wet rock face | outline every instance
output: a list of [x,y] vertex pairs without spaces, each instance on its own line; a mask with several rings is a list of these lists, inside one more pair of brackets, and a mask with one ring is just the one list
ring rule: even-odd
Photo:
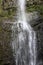
[[[5,62],[5,59],[8,63],[9,59],[11,63],[12,61],[11,65],[13,65],[13,61],[16,62],[12,59],[14,59],[12,53],[13,55],[12,51],[12,47],[11,49],[10,43],[12,43],[11,40],[12,42],[11,38],[12,30],[11,29],[12,25],[10,24],[4,24],[6,25],[0,24],[0,47],[1,45],[0,50],[1,50],[0,55],[0,59],[3,60],[2,63],[4,61]],[[34,16],[32,21],[32,18],[30,23],[33,28],[36,32],[37,36],[37,44],[36,42],[37,46],[37,48],[36,46],[37,50],[37,65],[43,65],[42,61],[43,63],[43,20],[38,20],[34,19]],[[13,25],[15,26],[14,29],[16,31],[13,31],[14,35],[13,36],[17,38],[18,33],[17,29],[17,25]],[[14,42],[19,42],[17,40],[13,39],[14,40],[16,41]],[[19,33],[21,30],[22,29],[19,29]],[[31,17],[33,16],[32,14]],[[40,62],[40,63],[39,64],[39,62]],[[5,64],[5,65],[6,65],[7,64]]]
[[37,46],[36,49],[37,47],[37,64],[39,65],[43,65],[43,20],[39,20],[37,21],[36,22],[36,23],[33,27],[36,32],[37,38],[37,44],[36,42]]
[[[12,52],[13,53],[12,51],[11,44],[10,40],[11,42],[11,31],[12,33],[11,29],[11,25],[7,25],[1,24],[0,27],[0,63],[3,65],[3,64],[6,65],[11,65],[15,62],[13,56]],[[10,64],[8,63],[9,61],[10,63]],[[12,62],[13,63],[11,63],[11,62]]]
[[40,24],[39,24],[37,28],[38,28],[37,32],[38,36],[37,44],[38,46],[37,51],[38,49],[38,55],[37,53],[38,57],[38,61],[42,60],[43,62],[43,23],[42,23]]
[[[33,14],[32,12],[30,16],[29,15],[26,17],[29,19],[30,19],[30,22],[29,22],[33,28],[36,32],[37,41],[36,45],[37,43],[36,49],[37,47],[37,65],[43,65],[43,19],[40,18],[40,15],[37,15],[39,13],[34,12]],[[28,16],[30,17],[30,18],[28,18]],[[35,14],[36,14],[36,15],[35,15]]]

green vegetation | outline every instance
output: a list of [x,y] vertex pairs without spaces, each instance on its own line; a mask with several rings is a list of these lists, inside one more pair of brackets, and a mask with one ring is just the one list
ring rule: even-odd
[[[9,19],[7,18],[12,19],[13,16],[15,16],[16,12],[17,9],[12,0],[0,0],[0,21],[2,21],[2,19]],[[38,11],[41,15],[43,18],[43,4],[37,4],[38,2],[37,1],[32,4],[29,4],[29,2],[27,2],[26,9],[27,13],[28,12]],[[13,3],[9,5],[9,2],[11,2]]]
[[31,5],[26,8],[27,12],[29,12],[38,11],[42,17],[43,15],[43,5]]
[[[9,0],[4,1],[6,0],[0,0],[0,20],[1,22],[3,18],[4,19],[10,18],[11,19],[14,15],[15,17],[16,11],[16,6],[14,6],[13,2]],[[9,2],[12,2],[13,5],[11,7],[11,3],[9,6]]]
[[12,18],[12,16],[14,16],[16,12],[15,9],[10,9],[5,11],[1,9],[0,10],[0,17],[5,18],[5,19],[8,18]]

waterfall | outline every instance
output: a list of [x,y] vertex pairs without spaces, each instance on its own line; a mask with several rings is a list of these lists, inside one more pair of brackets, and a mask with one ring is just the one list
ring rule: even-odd
[[30,23],[29,25],[26,19],[25,9],[25,5],[26,1],[24,0],[18,0],[18,19],[17,26],[18,30],[17,41],[16,39],[17,43],[15,41],[11,43],[14,43],[13,48],[13,50],[15,45],[15,50],[16,56],[15,54],[16,58],[16,65],[36,65],[36,34],[32,27],[31,28]]

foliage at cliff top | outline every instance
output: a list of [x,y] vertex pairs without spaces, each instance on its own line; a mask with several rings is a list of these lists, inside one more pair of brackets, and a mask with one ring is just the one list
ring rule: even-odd
[[43,18],[43,5],[31,5],[26,8],[27,12],[29,12],[38,11]]
[[[12,17],[16,15],[17,7],[16,6],[18,4],[14,3],[15,0],[0,0],[0,22],[4,17],[6,20],[8,18],[12,19]],[[31,1],[27,2],[27,4],[26,4],[26,10],[28,12],[38,11],[41,15],[43,17],[43,4],[40,3],[39,5],[38,3],[37,0],[36,0],[36,2],[35,1],[32,1],[32,2]],[[39,0],[38,1],[39,1]],[[29,2],[30,2],[30,3]],[[32,4],[31,4],[32,3]]]
[[1,21],[4,17],[5,19],[10,18],[10,19],[14,16],[15,16],[16,11],[16,7],[14,3],[14,1],[10,0],[0,0],[0,19]]

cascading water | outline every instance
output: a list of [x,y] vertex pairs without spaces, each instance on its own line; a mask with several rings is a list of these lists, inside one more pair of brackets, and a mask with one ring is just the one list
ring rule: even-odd
[[12,44],[14,50],[14,46],[15,45],[15,49],[16,57],[16,65],[36,65],[36,35],[31,26],[29,26],[31,25],[27,23],[25,11],[25,2],[27,1],[23,0],[18,0],[18,15],[19,13],[18,17],[19,15],[17,24],[18,30],[18,34],[16,42],[18,39],[18,42],[17,43],[13,42],[11,43],[15,43],[14,44],[13,46]]

